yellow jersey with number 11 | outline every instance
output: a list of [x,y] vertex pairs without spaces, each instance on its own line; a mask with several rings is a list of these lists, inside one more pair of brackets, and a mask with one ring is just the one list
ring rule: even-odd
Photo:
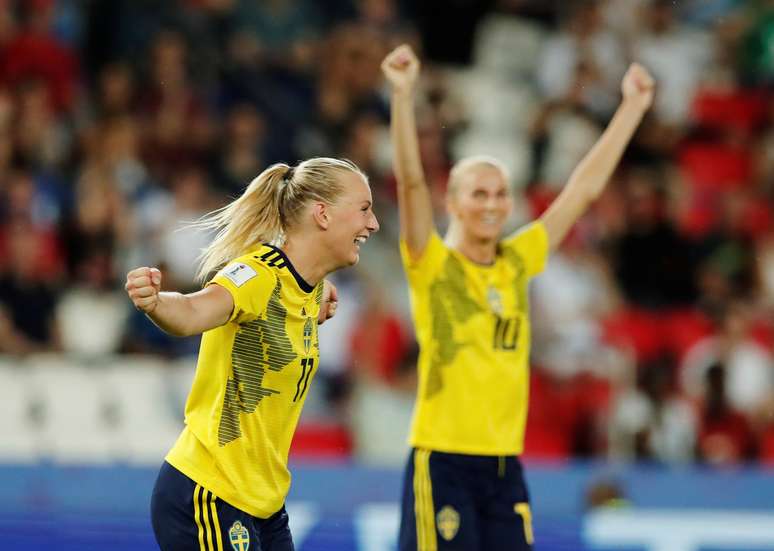
[[166,459],[175,468],[231,505],[256,517],[268,518],[283,506],[291,482],[287,466],[288,452],[304,401],[319,359],[317,321],[323,289],[322,282],[313,287],[303,280],[280,249],[266,245],[260,249],[236,259],[221,270],[209,283],[223,286],[233,296],[234,308],[228,322],[203,334],[195,377],[186,405],[184,430]]
[[522,453],[528,404],[530,329],[527,285],[530,278],[542,271],[548,255],[548,237],[544,226],[539,220],[500,242],[495,262],[490,265],[477,265],[459,252],[448,247],[437,234],[433,233],[421,257],[412,262],[405,243],[401,242],[401,253],[410,289],[413,318],[420,350],[418,363],[419,383],[410,436],[411,446],[437,451],[478,455],[514,455]]

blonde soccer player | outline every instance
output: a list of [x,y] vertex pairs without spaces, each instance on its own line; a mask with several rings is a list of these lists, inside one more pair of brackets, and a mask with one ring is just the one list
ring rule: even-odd
[[557,247],[575,221],[600,194],[653,99],[654,81],[644,68],[634,63],[622,80],[623,100],[602,136],[576,168],[559,196],[541,217],[510,236],[500,235],[514,205],[506,170],[501,162],[485,156],[462,159],[450,171],[447,198],[450,225],[443,239],[435,230],[431,201],[420,158],[414,112],[414,91],[420,69],[419,61],[408,46],[400,46],[386,57],[381,67],[391,86],[392,136],[400,215],[400,250],[409,283],[413,317],[420,349],[418,390],[410,434],[411,452],[405,473],[399,540],[400,551],[507,551],[532,549],[533,539],[530,506],[521,464],[528,397],[530,330],[527,299],[528,280],[542,271],[549,253]]
[[203,278],[217,271],[201,290],[187,295],[161,291],[161,273],[157,268],[141,267],[128,272],[126,289],[134,304],[165,332],[180,336],[203,334],[193,385],[185,407],[185,427],[163,463],[152,495],[151,514],[155,536],[162,551],[213,551],[234,550],[291,551],[293,547],[284,501],[291,482],[287,462],[291,440],[319,360],[317,325],[335,313],[336,291],[323,280],[328,273],[358,263],[360,246],[380,227],[372,209],[372,196],[366,176],[351,162],[327,158],[313,158],[294,167],[275,163],[254,179],[239,198],[205,218],[200,225],[220,230],[204,255],[199,275]]

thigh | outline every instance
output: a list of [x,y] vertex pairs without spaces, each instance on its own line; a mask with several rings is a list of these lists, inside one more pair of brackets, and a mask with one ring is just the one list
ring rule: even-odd
[[234,549],[236,551],[262,551],[258,535],[253,529],[251,517],[246,513],[222,501],[209,491],[184,475],[165,462],[161,469],[153,492],[151,504],[151,519],[155,535],[161,551],[222,551]]
[[448,460],[449,455],[417,449],[412,451],[404,476],[402,507],[398,547],[400,551],[478,551],[478,525],[477,516],[473,502],[466,487],[462,482],[464,475],[456,464]]
[[487,502],[480,518],[481,526],[482,547],[488,551],[531,551],[534,538],[532,530],[532,518],[528,493],[519,461],[508,461],[505,476],[498,480],[493,496]]
[[267,519],[255,519],[256,530],[259,534],[261,542],[261,551],[294,551],[294,546],[289,526],[289,518],[284,505],[282,509]]

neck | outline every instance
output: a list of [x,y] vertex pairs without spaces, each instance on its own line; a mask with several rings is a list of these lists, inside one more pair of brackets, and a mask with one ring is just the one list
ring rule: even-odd
[[487,265],[491,264],[495,261],[497,249],[497,239],[477,239],[464,232],[458,225],[452,224],[446,234],[445,241],[449,247],[458,251],[474,263]]
[[327,265],[320,254],[319,243],[314,243],[312,239],[306,238],[302,236],[287,236],[285,243],[280,247],[292,264],[296,271],[309,285],[314,286],[328,274],[335,269]]

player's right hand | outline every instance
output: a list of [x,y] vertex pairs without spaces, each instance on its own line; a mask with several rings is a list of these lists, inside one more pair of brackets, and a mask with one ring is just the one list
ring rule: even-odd
[[420,62],[409,45],[403,44],[395,49],[386,56],[381,65],[383,72],[395,91],[407,92],[412,90],[417,81],[420,67]]
[[144,313],[149,314],[154,311],[158,304],[162,278],[160,270],[156,268],[141,267],[132,270],[128,273],[125,288],[135,307]]

